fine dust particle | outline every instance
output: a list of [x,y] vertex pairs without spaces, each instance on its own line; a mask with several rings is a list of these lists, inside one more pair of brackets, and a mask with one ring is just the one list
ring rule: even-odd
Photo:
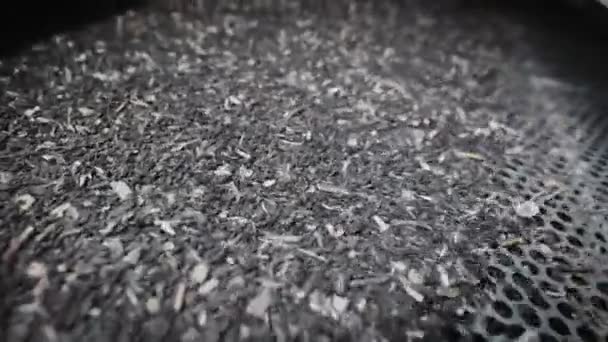
[[455,151],[455,154],[457,158],[464,159],[470,159],[474,160],[483,161],[485,158],[481,155],[480,154],[471,152]]
[[7,184],[12,181],[12,180],[14,176],[10,172],[6,172],[2,171],[1,173],[0,171],[0,184]]
[[127,199],[131,196],[132,192],[132,191],[128,185],[123,181],[115,181],[110,183],[110,185],[112,189],[121,200],[123,201]]
[[460,294],[460,290],[456,287],[441,287],[436,290],[437,295],[448,298],[455,298],[459,296]]
[[79,214],[77,209],[68,202],[67,202],[60,205],[51,211],[50,215],[56,218],[66,218],[75,221],[79,218]]
[[513,155],[520,154],[524,151],[524,147],[522,146],[516,146],[505,150],[505,154],[509,155]]
[[405,277],[401,276],[399,278],[406,293],[416,301],[420,303],[424,301],[424,295],[419,292],[412,287],[409,282]]
[[32,262],[28,267],[26,272],[29,277],[34,279],[38,279],[46,277],[47,273],[47,269],[46,265],[40,262]]
[[109,249],[111,256],[112,259],[116,259],[123,256],[124,250],[124,248],[120,238],[107,238],[103,243],[104,246]]
[[97,308],[98,307],[94,307],[90,309],[88,313],[91,317],[95,318],[99,317],[102,313],[101,309]]
[[239,329],[239,331],[240,335],[243,340],[249,340],[249,338],[251,335],[251,328],[250,328],[246,325],[241,325]]
[[197,316],[197,322],[199,326],[204,327],[207,323],[207,311],[203,309],[204,310],[201,310]]
[[391,268],[395,271],[400,272],[404,272],[407,268],[406,264],[404,262],[400,261],[391,261]]
[[129,264],[136,265],[138,262],[140,258],[141,254],[141,247],[137,247],[130,251],[123,259],[123,261]]
[[441,265],[437,265],[437,270],[440,275],[440,281],[443,287],[448,287],[450,286],[450,282],[448,273],[446,269],[442,266]]
[[162,248],[165,252],[169,252],[173,251],[176,247],[174,243],[170,241],[166,241],[168,242],[163,243]]
[[337,238],[338,238],[344,235],[345,233],[344,229],[341,227],[336,227],[333,225],[328,223],[328,224],[325,225],[326,229],[330,235],[331,236]]
[[158,313],[160,310],[160,300],[156,297],[150,297],[146,302],[146,309],[148,312],[148,313],[153,315],[154,314]]
[[197,223],[203,224],[207,221],[207,217],[202,213],[199,211],[195,210],[191,208],[185,208],[181,214],[181,219],[187,220],[191,220]]
[[5,250],[3,254],[1,260],[5,263],[12,259],[12,258],[17,252],[21,248],[22,244],[28,240],[35,230],[34,226],[28,226],[15,238],[11,239],[9,246]]
[[324,192],[337,195],[346,196],[350,194],[351,193],[347,190],[341,187],[336,186],[332,184],[326,183],[321,183],[317,185],[317,189],[322,192]]
[[271,180],[267,180],[263,182],[263,186],[267,188],[270,187],[272,187],[276,182],[276,180],[272,179]]
[[192,282],[199,284],[205,281],[208,275],[209,271],[209,266],[205,263],[203,262],[198,264],[192,269],[190,277]]
[[377,225],[380,232],[382,233],[386,231],[390,228],[390,226],[382,220],[379,216],[375,215],[372,218]]
[[18,205],[20,210],[24,212],[29,210],[32,206],[35,201],[36,201],[34,197],[29,194],[24,194],[20,196],[19,196],[14,199],[14,202]]
[[247,314],[251,315],[260,319],[265,319],[266,313],[272,302],[272,291],[270,288],[264,287],[257,296],[252,299],[247,306],[246,310]]
[[48,325],[45,324],[42,329],[42,331],[46,341],[52,342],[56,342],[60,340],[56,331],[52,326]]
[[214,172],[215,175],[219,177],[222,176],[228,176],[232,175],[232,173],[230,165],[226,164],[224,164],[216,169]]
[[185,342],[196,342],[201,340],[201,335],[196,328],[192,327],[190,327],[181,335],[180,340],[180,341]]
[[176,233],[172,226],[173,223],[171,221],[161,220],[157,220],[153,223],[158,226],[159,226],[160,229],[167,234],[172,236],[176,235]]
[[355,136],[349,136],[347,142],[347,146],[352,147],[357,147],[358,143],[357,137]]
[[535,216],[539,214],[540,210],[538,206],[535,202],[531,201],[526,201],[521,203],[520,203],[515,206],[515,211],[518,216],[525,218],[530,218]]
[[219,280],[215,278],[211,278],[211,279],[207,281],[199,287],[198,292],[199,294],[204,296],[207,295],[213,291],[219,284]]
[[31,108],[24,111],[24,115],[28,117],[30,117],[32,116],[41,110],[42,109],[38,106],[33,107],[35,108]]
[[90,116],[94,114],[94,110],[91,109],[86,107],[82,107],[78,108],[78,110],[80,113],[82,115],[86,117],[86,116]]
[[125,291],[125,294],[130,303],[134,306],[138,306],[139,305],[139,301],[135,292],[132,287],[127,287]]
[[366,298],[360,298],[355,305],[356,309],[360,312],[364,312],[367,306],[367,302]]
[[412,268],[408,271],[407,278],[410,282],[414,284],[419,285],[424,283],[424,278],[421,273],[417,270],[413,268]]
[[186,284],[184,282],[180,282],[182,283],[179,283],[176,289],[175,300],[174,298],[173,308],[175,312],[179,312],[182,309],[184,302],[186,288]]
[[332,299],[332,306],[337,313],[341,314],[345,312],[348,307],[349,303],[349,299],[347,298],[336,295],[334,295]]

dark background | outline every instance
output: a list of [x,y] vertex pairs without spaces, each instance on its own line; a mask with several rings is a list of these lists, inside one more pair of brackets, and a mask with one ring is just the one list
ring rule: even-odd
[[[594,0],[441,0],[428,2],[429,6],[440,7],[451,15],[458,16],[464,11],[478,11],[479,15],[496,14],[513,17],[528,26],[532,26],[536,36],[529,37],[535,47],[536,52],[548,65],[564,77],[603,89],[608,89],[608,67],[604,61],[608,58],[608,9]],[[96,21],[103,20],[130,9],[140,9],[148,7],[153,0],[107,0],[101,1],[58,0],[54,1],[9,1],[0,6],[0,57],[14,55],[38,41],[60,32],[78,29]],[[406,7],[409,0],[384,0],[401,3]],[[320,0],[302,0],[309,1],[308,5]]]
[[[149,0],[115,0],[93,1],[69,0],[58,0],[54,1],[8,1],[0,7],[0,53],[4,55],[13,53],[37,40],[61,31],[74,29],[91,22],[104,19],[131,8],[139,8],[148,4]],[[593,0],[539,0],[535,1],[515,0],[504,1],[496,0],[449,0],[429,3],[434,6],[440,4],[452,8],[469,9],[473,8],[494,11],[501,11],[508,15],[526,15],[530,21],[556,29],[555,34],[561,34],[565,33],[588,35],[594,37],[598,35],[608,36],[605,21],[607,10]]]
[[102,20],[118,13],[123,12],[130,8],[136,8],[142,6],[145,0],[114,0],[92,1],[66,0],[42,1],[21,1],[7,1],[0,5],[0,54],[4,55],[17,53],[20,49],[25,48],[34,42],[61,31],[76,29],[81,26],[98,20]]

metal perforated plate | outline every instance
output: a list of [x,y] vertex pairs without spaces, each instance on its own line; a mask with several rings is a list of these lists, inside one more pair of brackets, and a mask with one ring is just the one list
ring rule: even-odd
[[[508,340],[519,338],[524,341],[604,341],[608,338],[606,324],[608,317],[608,270],[606,216],[606,201],[608,194],[608,152],[605,133],[608,122],[598,115],[571,115],[563,114],[541,120],[523,132],[522,146],[514,150],[512,155],[503,157],[488,168],[494,175],[492,180],[503,192],[495,192],[487,195],[506,206],[512,206],[524,216],[531,215],[521,221],[521,236],[484,253],[490,259],[486,270],[491,281],[487,289],[491,301],[475,319],[474,327],[479,341],[496,340],[499,336]],[[523,206],[528,206],[529,211],[525,211]]]

